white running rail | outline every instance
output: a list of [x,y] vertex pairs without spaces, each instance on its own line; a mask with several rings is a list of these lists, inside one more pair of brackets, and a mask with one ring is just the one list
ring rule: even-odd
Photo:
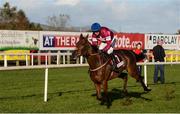
[[[4,57],[4,62],[5,62],[3,67],[0,67],[0,71],[7,70],[11,70],[28,69],[41,69],[41,68],[45,69],[45,74],[44,91],[44,102],[47,102],[48,94],[48,69],[50,68],[54,68],[71,67],[81,67],[88,66],[88,64],[87,63],[83,63],[83,59],[84,58],[80,57],[81,59],[79,64],[62,64],[48,65],[47,62],[47,56],[52,55],[50,56],[54,55],[52,56],[57,56],[57,57],[61,55],[65,56],[66,55],[71,55],[71,53],[34,53],[28,54],[30,53],[26,54],[3,54],[1,53],[0,55],[3,55]],[[7,66],[7,61],[6,56],[8,56],[9,55],[25,55],[26,57],[26,62],[27,60],[27,56],[32,55],[31,57],[34,56],[45,56],[45,64],[43,65],[34,65],[18,66]],[[141,63],[137,63],[137,65],[143,65],[144,67],[144,81],[147,86],[147,66],[150,65],[168,64],[172,65],[173,64],[180,64],[180,62],[143,62]]]

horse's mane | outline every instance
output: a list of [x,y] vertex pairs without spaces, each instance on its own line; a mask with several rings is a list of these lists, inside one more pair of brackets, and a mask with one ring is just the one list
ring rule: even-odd
[[91,45],[91,44],[88,40],[88,36],[85,37],[81,36],[79,36],[85,38],[83,39],[87,41],[84,42],[86,42],[85,46],[86,48],[90,48],[94,51],[92,52],[98,53],[98,47],[96,46]]
[[93,50],[93,51],[98,52],[98,47],[96,46],[92,46],[91,44],[91,46]]
[[[83,42],[83,39],[85,43],[83,44],[84,46],[84,48],[86,51],[91,50],[92,54],[96,54],[100,56],[101,56],[101,57],[103,61],[107,61],[107,59],[109,59],[108,55],[106,53],[100,52],[97,46],[95,46],[91,45],[91,44],[88,40],[88,34],[85,38],[83,35],[80,35],[80,40],[82,40]],[[85,54],[84,56],[86,56]]]

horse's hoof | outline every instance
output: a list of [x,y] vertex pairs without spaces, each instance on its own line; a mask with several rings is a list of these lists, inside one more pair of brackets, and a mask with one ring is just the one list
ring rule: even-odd
[[100,105],[104,105],[106,103],[103,101],[101,101]]
[[146,88],[148,89],[143,90],[148,92],[152,90],[150,89]]
[[122,95],[124,96],[122,97],[126,97],[128,94],[128,92],[127,91],[123,91]]
[[111,101],[111,99],[109,99],[107,103],[107,108],[109,109],[112,104]]
[[97,100],[101,101],[103,99],[101,98],[97,98]]
[[110,109],[110,106],[112,105],[107,105],[107,109]]

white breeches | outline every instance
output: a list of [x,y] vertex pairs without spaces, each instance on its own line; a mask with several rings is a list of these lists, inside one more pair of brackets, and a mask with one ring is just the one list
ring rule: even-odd
[[107,52],[109,54],[113,53],[113,49],[114,48],[110,47]]
[[[99,47],[99,50],[103,50],[106,46],[108,44],[104,43],[101,43]],[[111,54],[113,52],[113,48],[111,47],[107,50],[107,54]]]
[[99,50],[103,50],[105,48],[107,44],[105,43],[101,43],[99,46]]

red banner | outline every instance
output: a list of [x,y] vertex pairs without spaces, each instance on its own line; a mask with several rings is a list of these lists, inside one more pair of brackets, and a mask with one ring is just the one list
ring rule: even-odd
[[55,47],[75,47],[77,42],[79,41],[79,36],[74,36],[76,35],[72,36],[74,35],[65,35],[63,36],[55,36]]
[[[69,32],[46,32],[42,31],[44,32],[40,32],[40,50],[74,50],[75,48],[75,46],[79,39],[79,37],[81,33]],[[113,36],[116,38],[116,42],[115,49],[134,49],[136,45],[136,44],[140,42],[142,45],[143,50],[144,48],[144,34],[134,33],[117,33]],[[84,33],[84,35],[90,34],[89,35],[90,38],[92,33]]]
[[131,49],[131,50],[135,48],[137,43],[141,43],[142,45],[142,49],[144,49],[144,34],[134,33],[116,33],[115,36],[117,40],[116,41],[115,49]]

